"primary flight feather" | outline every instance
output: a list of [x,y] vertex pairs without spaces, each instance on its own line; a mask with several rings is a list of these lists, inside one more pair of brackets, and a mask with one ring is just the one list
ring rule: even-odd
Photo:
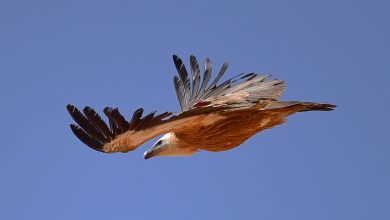
[[166,112],[159,114],[153,112],[144,116],[142,108],[136,110],[128,122],[117,108],[105,107],[103,113],[108,117],[108,124],[91,108],[87,106],[81,111],[72,105],[68,105],[67,109],[71,116],[78,125],[73,124],[69,125],[74,134],[85,144],[95,150],[106,153],[123,152],[132,151],[145,142],[159,135],[164,134],[153,146],[152,148],[144,153],[144,158],[148,159],[155,156],[188,156],[200,150],[217,152],[231,149],[238,146],[255,134],[261,131],[283,123],[285,117],[298,112],[317,110],[322,111],[332,111],[336,106],[332,104],[294,101],[281,101],[277,100],[285,87],[284,82],[279,80],[271,79],[267,76],[260,76],[255,73],[240,74],[219,84],[218,83],[228,67],[227,63],[223,64],[216,78],[209,84],[211,78],[212,62],[207,57],[204,63],[203,78],[196,56],[190,55],[191,79],[184,64],[178,56],[173,55],[173,59],[178,75],[174,76],[174,85],[182,112],[175,114],[171,112]]

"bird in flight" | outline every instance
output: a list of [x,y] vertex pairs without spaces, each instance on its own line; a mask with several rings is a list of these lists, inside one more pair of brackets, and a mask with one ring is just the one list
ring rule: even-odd
[[145,159],[157,156],[189,156],[201,150],[215,152],[225,151],[238,146],[255,134],[262,131],[284,123],[286,117],[297,112],[311,111],[315,110],[322,111],[332,111],[336,106],[332,104],[294,101],[277,101],[285,87],[284,82],[254,73],[243,73],[233,77],[221,83],[218,83],[228,67],[227,63],[223,64],[217,75],[209,85],[212,69],[212,61],[206,57],[204,64],[203,77],[196,57],[191,54],[190,61],[191,78],[184,64],[178,56],[173,55],[173,60],[178,74],[174,76],[173,81],[177,96],[181,109],[181,113],[165,112],[158,114],[153,112],[143,116],[143,108],[136,109],[128,122],[117,108],[105,107],[103,113],[108,117],[108,124],[91,108],[87,106],[81,111],[72,105],[67,105],[67,109],[73,119],[78,125],[71,124],[70,128],[78,139],[91,148],[104,153],[127,152],[132,151],[145,142],[157,136],[164,134],[152,147],[143,154]]

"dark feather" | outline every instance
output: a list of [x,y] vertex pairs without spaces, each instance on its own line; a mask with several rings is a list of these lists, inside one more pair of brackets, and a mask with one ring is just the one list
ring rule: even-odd
[[205,95],[204,98],[205,99],[206,99],[212,96],[217,96],[226,89],[230,87],[231,83],[231,80],[228,80],[224,82],[216,88],[211,91],[210,93]]
[[302,102],[301,105],[304,106],[302,110],[300,110],[300,112],[309,111],[331,111],[338,106],[332,104],[324,103],[316,103]]
[[173,60],[180,78],[181,83],[182,82],[184,89],[185,104],[188,105],[191,95],[191,89],[190,82],[188,78],[188,74],[184,64],[180,58],[176,55],[173,55]]
[[121,133],[122,133],[128,130],[129,124],[125,119],[121,113],[119,112],[118,108],[114,108],[106,107],[103,111],[107,116],[108,117],[113,120],[118,128],[118,132]]
[[214,80],[210,85],[206,91],[205,94],[209,93],[210,91],[216,87],[216,85],[225,72],[228,67],[228,64],[226,63],[224,63],[221,68],[218,74]]
[[153,119],[155,112],[153,112],[147,115],[143,118],[141,120],[138,124],[136,128],[133,130],[141,130],[145,128],[149,122]]
[[[256,73],[248,73],[246,74],[239,79],[241,79],[249,77],[253,75],[254,74]],[[243,73],[242,72],[242,74],[243,74]]]
[[192,73],[192,87],[191,102],[197,96],[199,88],[200,82],[200,69],[197,60],[195,56],[191,55],[190,58],[190,62]]
[[105,138],[103,134],[84,116],[75,106],[71,105],[67,105],[67,109],[69,113],[76,123],[87,133],[93,138],[100,142],[104,143],[106,139]]
[[172,112],[165,112],[152,118],[152,120],[148,123],[148,127],[151,127],[159,123],[165,118],[173,114]]
[[105,107],[103,110],[104,114],[108,117],[108,120],[110,124],[111,131],[116,137],[119,134],[123,133],[122,129],[119,126],[114,119],[114,116],[112,114],[113,108],[109,107]]
[[205,67],[204,75],[203,77],[203,81],[197,97],[197,99],[201,99],[201,98],[204,94],[206,87],[211,77],[212,65],[212,64],[209,58],[206,58],[204,67]]
[[[240,73],[240,74],[233,77],[228,80],[232,80],[231,81],[232,84],[241,80],[249,77],[253,75],[252,73],[246,74],[244,75],[244,73]],[[242,76],[243,74],[244,76]]]
[[140,108],[138,109],[134,112],[131,120],[129,126],[129,130],[135,130],[133,129],[137,126],[141,119],[140,119],[142,116],[143,110],[144,109]]
[[249,78],[245,80],[247,81],[251,80],[257,76],[257,74],[253,73],[249,73],[253,75],[250,75],[250,77],[247,77]]
[[70,127],[72,131],[78,139],[88,146],[95,150],[102,152],[104,152],[102,149],[103,145],[104,144],[100,143],[86,133],[84,130],[73,124],[71,124]]
[[85,115],[94,126],[99,129],[100,132],[105,136],[106,140],[106,142],[110,140],[109,139],[113,138],[113,134],[111,133],[109,128],[107,125],[99,115],[91,108],[87,106],[87,107],[84,108],[83,111]]
[[180,107],[182,111],[185,111],[186,107],[185,96],[184,94],[182,82],[180,81],[179,77],[175,75],[174,78],[174,84],[178,100],[179,100]]
[[118,135],[119,133],[120,135],[120,131],[117,125],[113,119],[109,118],[109,123],[111,132],[113,133],[114,137]]

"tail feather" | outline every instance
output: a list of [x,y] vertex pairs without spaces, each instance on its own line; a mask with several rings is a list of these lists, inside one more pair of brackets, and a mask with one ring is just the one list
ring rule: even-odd
[[302,106],[302,109],[298,111],[300,112],[309,111],[330,111],[334,110],[337,106],[332,104],[326,103],[318,103],[306,102],[302,102],[298,105]]
[[326,103],[303,102],[296,101],[277,101],[273,102],[270,102],[266,108],[268,110],[274,110],[278,109],[282,110],[287,110],[287,109],[293,112],[317,111],[330,111],[334,110],[337,106],[332,104]]

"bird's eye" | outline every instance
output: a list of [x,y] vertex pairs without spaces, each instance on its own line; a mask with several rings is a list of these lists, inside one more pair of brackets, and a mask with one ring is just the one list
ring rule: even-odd
[[156,146],[161,145],[162,144],[162,140],[159,140],[156,144]]

